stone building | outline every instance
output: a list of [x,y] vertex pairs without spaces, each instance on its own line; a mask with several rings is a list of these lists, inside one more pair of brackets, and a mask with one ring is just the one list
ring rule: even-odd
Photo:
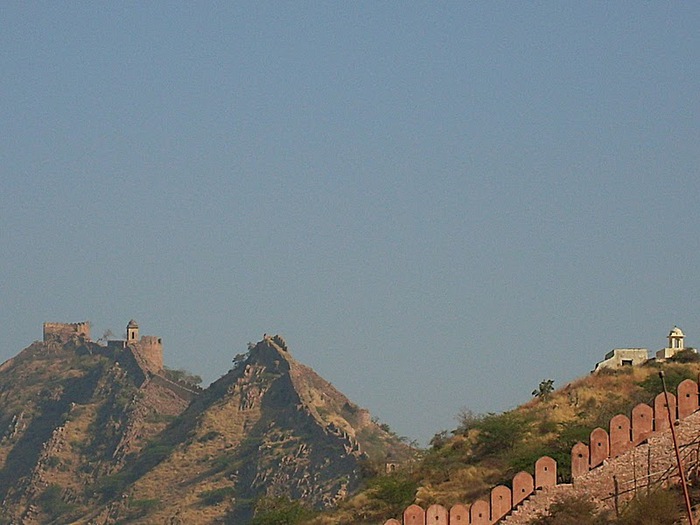
[[[617,348],[612,350],[605,355],[604,360],[596,364],[594,372],[597,372],[603,369],[615,369],[627,366],[637,366],[643,364],[649,360],[648,350],[644,348]],[[655,359],[658,361],[663,361],[673,357],[678,353],[684,350],[689,350],[684,343],[684,333],[679,327],[674,326],[669,333],[668,338],[668,347],[660,350],[655,353]]]
[[668,335],[668,347],[660,350],[656,352],[656,360],[665,360],[671,358],[679,352],[686,349],[684,345],[684,334],[680,328],[675,325]]
[[637,366],[645,363],[649,358],[647,349],[643,348],[616,348],[606,354],[603,361],[597,363],[594,371],[597,372],[605,368],[614,369],[629,366]]
[[108,347],[118,349],[131,349],[140,366],[145,369],[155,374],[163,368],[163,353],[162,338],[155,336],[141,336],[139,339],[139,328],[138,324],[135,320],[131,319],[127,325],[126,330],[126,340],[109,340],[107,343]]

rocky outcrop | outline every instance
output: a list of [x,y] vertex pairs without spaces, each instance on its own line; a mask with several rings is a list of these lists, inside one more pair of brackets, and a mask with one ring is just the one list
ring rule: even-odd
[[367,411],[358,407],[309,368],[295,361],[281,336],[265,337],[225,375],[203,391],[145,369],[127,348],[105,347],[82,341],[38,343],[0,369],[0,476],[0,517],[10,522],[31,525],[55,520],[106,525],[121,523],[247,523],[253,515],[255,502],[262,497],[298,498],[319,509],[330,508],[358,488],[364,463],[369,460],[382,461],[389,455],[398,461],[411,455],[407,446],[373,422]]
[[174,393],[169,389],[150,384],[138,370],[124,362],[125,355],[80,338],[70,337],[62,339],[51,335],[46,342],[35,343],[0,367],[0,502],[0,521],[25,524],[44,523],[63,514],[76,515],[99,502],[89,487],[99,485],[102,479],[119,472],[132,456],[167,425],[170,420],[185,409],[189,400]]

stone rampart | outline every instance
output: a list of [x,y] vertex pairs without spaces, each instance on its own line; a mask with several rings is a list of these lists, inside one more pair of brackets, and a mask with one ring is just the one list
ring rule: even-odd
[[531,503],[543,488],[548,504],[558,488],[584,495],[612,508],[630,499],[642,488],[677,482],[679,478],[671,438],[670,424],[675,426],[683,455],[684,469],[697,469],[700,449],[700,403],[698,382],[688,379],[679,384],[676,395],[668,393],[668,404],[664,392],[657,395],[652,406],[640,403],[632,411],[631,418],[621,414],[611,418],[608,429],[596,428],[591,432],[588,444],[579,442],[572,448],[571,467],[573,484],[557,485],[557,463],[546,455],[536,462],[533,476],[525,471],[514,475],[511,488],[500,486],[492,488],[488,499],[479,500],[471,504],[457,504],[448,510],[440,505],[432,505],[426,510],[417,505],[411,505],[403,512],[402,521],[390,519],[383,525],[493,525],[504,520],[510,524],[527,523],[533,516],[529,513],[525,518],[516,516],[523,503]]
[[155,373],[163,369],[163,347],[161,338],[154,336],[142,336],[138,343],[132,343],[129,345],[134,347],[136,352],[144,359],[147,364],[149,370]]
[[90,323],[86,321],[87,322],[73,323],[63,323],[47,322],[43,323],[43,341],[48,342],[57,339],[63,341],[67,341],[74,337],[81,337],[89,341],[90,339]]
[[152,375],[150,381],[154,384],[162,386],[168,389],[183,399],[189,402],[201,393],[202,389],[194,385],[184,385],[184,383],[172,381],[160,375]]

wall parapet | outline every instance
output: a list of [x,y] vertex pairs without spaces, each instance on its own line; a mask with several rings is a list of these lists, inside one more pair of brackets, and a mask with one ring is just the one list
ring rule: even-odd
[[[586,488],[587,484],[601,482],[591,481],[589,475],[599,471],[601,467],[618,457],[647,445],[653,439],[659,442],[671,425],[687,418],[700,409],[700,388],[697,381],[686,379],[678,385],[676,395],[668,393],[668,406],[664,392],[657,395],[652,406],[642,403],[635,406],[630,417],[621,413],[611,418],[607,430],[599,427],[591,431],[588,444],[580,442],[571,448],[571,468],[573,488]],[[557,465],[554,459],[544,455],[535,463],[534,475],[523,471],[516,474],[512,481],[512,489],[502,485],[494,487],[490,492],[488,499],[477,500],[471,504],[458,503],[448,509],[440,505],[432,505],[426,509],[414,504],[406,508],[401,520],[390,519],[383,525],[494,525],[509,516],[540,489],[557,486]]]

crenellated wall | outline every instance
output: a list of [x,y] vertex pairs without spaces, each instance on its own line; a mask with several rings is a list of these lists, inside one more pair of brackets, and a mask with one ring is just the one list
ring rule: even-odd
[[[657,395],[652,406],[640,403],[632,411],[631,417],[620,414],[610,420],[608,429],[596,428],[591,432],[588,444],[579,442],[572,449],[571,466],[573,485],[558,486],[577,490],[599,499],[611,496],[611,486],[634,482],[635,488],[663,481],[674,468],[673,456],[669,428],[679,420],[693,420],[689,429],[680,429],[681,438],[686,445],[697,445],[700,419],[692,415],[700,409],[699,388],[697,381],[688,379],[679,384],[676,395],[668,393],[668,406],[663,392]],[[511,489],[503,485],[492,488],[488,500],[479,500],[471,504],[457,504],[448,510],[441,505],[432,505],[426,511],[417,505],[411,505],[403,512],[402,521],[390,519],[384,525],[493,525],[505,518],[511,523],[512,513],[541,488],[548,492],[557,487],[557,464],[552,458],[545,456],[536,461],[534,477],[526,472],[520,472],[514,476]],[[631,497],[631,490],[621,490],[622,497]],[[604,464],[610,472],[598,474]],[[695,451],[694,462],[698,462],[698,451]]]

